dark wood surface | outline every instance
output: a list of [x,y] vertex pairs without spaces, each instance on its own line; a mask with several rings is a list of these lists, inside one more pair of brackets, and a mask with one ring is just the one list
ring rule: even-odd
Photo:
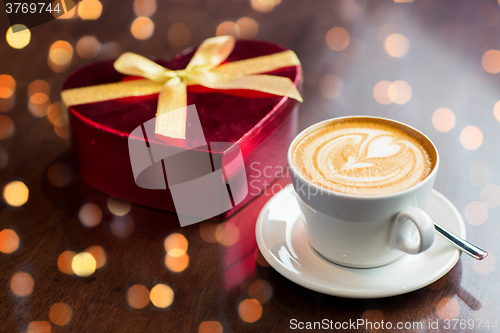
[[[77,19],[53,21],[31,29],[31,42],[21,50],[11,48],[2,36],[0,43],[0,74],[12,75],[17,84],[13,97],[2,99],[0,116],[8,116],[16,127],[12,135],[0,141],[0,189],[12,181],[22,181],[29,190],[29,200],[19,208],[0,201],[0,230],[13,229],[20,239],[19,247],[12,253],[0,253],[0,332],[291,332],[290,320],[347,322],[362,318],[381,322],[423,322],[425,329],[412,331],[429,332],[428,323],[439,319],[442,331],[445,319],[474,320],[475,329],[456,327],[455,331],[500,331],[500,272],[496,263],[499,257],[500,207],[498,188],[490,184],[500,184],[500,110],[495,119],[494,106],[500,98],[500,76],[486,71],[482,63],[485,51],[500,49],[500,7],[497,1],[416,1],[412,3],[397,3],[390,1],[369,1],[283,0],[269,13],[257,12],[247,0],[220,0],[158,1],[156,12],[151,18],[155,25],[153,37],[139,41],[131,35],[130,27],[135,17],[132,1],[105,0],[101,17],[94,21]],[[270,189],[223,225],[206,222],[180,229],[173,215],[134,205],[125,217],[115,217],[108,208],[108,197],[86,186],[78,177],[69,139],[65,137],[65,127],[55,128],[46,117],[36,117],[29,111],[27,89],[32,80],[45,80],[51,87],[50,100],[57,103],[63,80],[71,71],[93,61],[118,56],[123,50],[167,59],[213,35],[222,21],[235,21],[245,16],[253,18],[259,25],[258,38],[280,43],[296,52],[304,67],[304,102],[300,108],[300,128],[331,117],[358,114],[376,115],[403,121],[423,131],[434,141],[440,151],[441,167],[435,185],[458,209],[465,219],[468,240],[491,252],[486,260],[479,263],[464,254],[449,273],[432,285],[401,296],[369,300],[357,300],[332,297],[310,291],[287,280],[266,264],[256,248],[254,228],[258,212],[273,193]],[[106,263],[87,278],[63,273],[58,266],[60,256],[64,251],[82,252],[94,245],[100,246],[106,254]],[[164,241],[171,233],[183,234],[188,243],[189,265],[177,274],[166,267]],[[411,98],[404,104],[380,104],[374,96],[374,89],[379,81],[406,81],[411,87]],[[57,40],[68,41],[74,50],[70,66],[61,72],[54,72],[47,62],[50,46]],[[401,58],[391,57],[384,50],[384,39],[392,33],[402,33],[409,42],[409,52]],[[158,284],[168,285],[174,293],[173,304],[160,309],[147,299],[148,293]],[[77,42],[85,35],[95,36],[101,44],[100,54],[92,59],[82,59],[76,50]],[[102,212],[102,220],[96,227],[84,227],[79,220],[79,209],[87,202],[95,203]],[[350,36],[349,45],[342,51],[331,50],[326,42],[327,32],[334,27],[343,27]],[[173,46],[167,38],[170,27],[178,21],[190,28],[190,38],[183,46]],[[455,117],[454,126],[446,133],[437,129],[435,112],[441,108],[449,108]],[[63,187],[54,186],[65,182],[60,170],[51,180],[49,170],[57,162],[71,170],[71,181]],[[133,290],[146,290],[147,305],[139,309],[130,305]],[[468,126],[478,127],[483,141],[476,149],[465,149],[479,137]],[[9,27],[6,15],[0,12],[0,30],[3,34]],[[491,67],[500,66],[500,59],[492,59]],[[21,280],[21,294],[13,286]],[[278,188],[290,181],[281,178]],[[29,276],[35,284],[30,290]],[[15,99],[13,108],[5,107]],[[340,94],[338,79],[343,83]]]

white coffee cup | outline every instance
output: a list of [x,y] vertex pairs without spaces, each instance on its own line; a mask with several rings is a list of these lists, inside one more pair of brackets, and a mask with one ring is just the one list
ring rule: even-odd
[[[428,249],[433,243],[435,236],[434,223],[423,209],[432,190],[439,165],[439,157],[436,147],[424,134],[409,126],[393,120],[368,116],[352,116],[326,120],[311,126],[300,133],[291,143],[288,153],[288,163],[291,173],[294,187],[305,225],[308,239],[313,248],[327,259],[339,265],[356,268],[368,268],[381,266],[397,260],[406,254],[418,254]],[[394,193],[375,195],[358,195],[336,192],[314,184],[303,177],[294,166],[292,157],[297,143],[310,133],[333,122],[347,118],[379,119],[394,125],[418,137],[434,150],[436,161],[433,169],[425,179],[411,187]]]

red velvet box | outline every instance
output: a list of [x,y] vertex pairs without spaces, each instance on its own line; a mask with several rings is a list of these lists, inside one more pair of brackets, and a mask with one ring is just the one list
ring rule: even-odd
[[[212,219],[220,220],[227,219],[258,195],[286,170],[286,154],[289,144],[297,133],[297,103],[294,99],[246,90],[230,90],[218,91],[199,86],[187,86],[187,104],[196,106],[206,142],[227,142],[237,144],[241,150],[246,171],[248,194],[240,203]],[[175,207],[169,189],[163,190],[144,189],[136,185],[130,161],[128,141],[130,133],[139,126],[155,117],[158,99],[158,94],[140,97],[130,97],[102,102],[71,106],[68,111],[72,133],[73,146],[78,158],[81,178],[91,186],[111,196],[142,205],[175,213]],[[89,65],[71,74],[64,84],[62,90],[123,81],[129,78],[113,69],[113,61],[104,61]],[[284,51],[285,47],[262,41],[245,41],[239,40],[226,62],[248,59]],[[195,49],[189,49],[169,61],[153,59],[159,64],[169,69],[176,70],[185,68],[194,54]],[[301,66],[294,66],[280,69],[266,74],[287,77],[297,86],[301,83]],[[215,165],[217,158],[222,159],[223,152],[211,151]],[[148,136],[149,144],[169,144]],[[189,133],[189,118],[186,129]]]

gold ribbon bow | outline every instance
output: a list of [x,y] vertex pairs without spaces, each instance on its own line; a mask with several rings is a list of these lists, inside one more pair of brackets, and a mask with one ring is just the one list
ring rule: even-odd
[[[134,96],[144,96],[159,93],[155,133],[162,136],[185,139],[187,95],[186,91],[187,85],[200,85],[213,89],[244,89],[258,91],[280,96],[286,96],[302,102],[302,97],[293,83],[289,78],[269,75],[257,74],[292,66],[298,66],[300,62],[294,52],[290,50],[259,57],[222,64],[234,49],[235,39],[229,35],[206,39],[199,47],[185,69],[179,70],[170,70],[142,56],[132,53],[124,53],[114,62],[114,68],[122,74],[142,77],[146,80],[136,80],[63,90],[62,99],[67,106],[98,102]],[[169,112],[177,109],[181,112]]]

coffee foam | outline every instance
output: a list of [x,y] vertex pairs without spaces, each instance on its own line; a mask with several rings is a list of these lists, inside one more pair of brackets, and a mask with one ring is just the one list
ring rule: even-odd
[[425,144],[399,127],[380,120],[362,120],[354,118],[354,120],[346,120],[324,126],[310,133],[300,141],[295,147],[292,159],[294,165],[305,178],[318,186],[342,193],[362,195],[374,195],[391,193],[403,190],[417,184],[429,175],[435,163],[435,155],[430,156]]

